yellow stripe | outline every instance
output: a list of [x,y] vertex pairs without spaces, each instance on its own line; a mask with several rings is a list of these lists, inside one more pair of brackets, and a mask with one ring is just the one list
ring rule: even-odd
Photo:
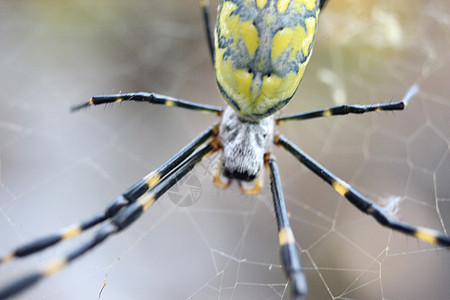
[[439,232],[431,229],[423,228],[418,228],[414,235],[417,238],[432,244],[437,244],[437,240],[436,236],[440,235],[439,234]]
[[71,226],[63,230],[62,236],[61,237],[63,240],[71,238],[77,235],[81,232],[82,232],[82,228],[78,225],[73,225],[75,226]]
[[67,260],[65,258],[61,258],[51,262],[46,266],[44,267],[43,274],[47,276],[57,272],[67,264]]
[[[279,30],[275,35],[273,38],[271,53],[271,58],[272,60],[276,60],[279,56],[282,53],[291,45],[293,33],[293,30],[289,28],[284,28],[283,30]],[[296,52],[293,53],[296,54]]]
[[12,260],[16,257],[15,256],[13,253],[9,253],[7,254],[3,257],[2,257],[0,261],[2,262],[0,263],[4,263]]
[[213,183],[218,187],[223,189],[228,188],[231,182],[231,180],[229,180],[225,183],[223,183],[220,177],[220,171],[218,170],[214,176],[213,179]]
[[264,8],[265,4],[266,6],[267,0],[256,0],[257,7],[260,9]]
[[165,105],[168,106],[174,106],[175,104],[176,103],[172,100],[166,100]]
[[149,193],[147,193],[141,196],[137,201],[139,205],[143,207],[143,210],[145,210],[149,208],[155,201],[155,193],[153,192]]
[[331,116],[332,114],[331,110],[329,109],[325,110],[322,114],[322,116],[327,117],[327,116]]
[[242,22],[240,25],[239,32],[240,30],[240,36],[244,42],[247,49],[251,58],[253,58],[257,49],[259,45],[259,41],[258,32],[252,21],[245,21],[247,22]]
[[290,0],[279,0],[277,3],[277,9],[279,13],[284,13],[287,9],[290,3]]
[[345,182],[333,181],[332,183],[332,187],[340,194],[343,196],[348,192],[348,186]]
[[156,174],[149,174],[149,178],[147,180],[146,178],[146,183],[148,186],[148,188],[152,187],[154,185],[160,180],[161,176],[162,175],[158,172],[154,173]]
[[279,135],[275,135],[273,139],[274,143],[279,146],[283,148],[284,148],[283,146],[279,144],[280,142],[280,137]]
[[312,42],[314,39],[315,34],[316,18],[312,17],[305,19],[305,23],[307,30],[306,34],[301,26],[302,30],[301,34],[302,38],[301,41],[303,53],[305,57],[312,55],[309,51],[309,47]]
[[279,232],[279,238],[280,246],[290,243],[295,243],[295,239],[292,231],[291,228],[287,227],[283,227]]
[[315,2],[317,1],[313,0],[297,0],[295,1],[301,4],[304,4],[308,10],[313,10],[315,7]]
[[256,179],[254,186],[251,188],[247,189],[244,187],[243,186],[241,182],[240,185],[241,193],[249,195],[254,194],[258,194],[260,191],[262,187],[261,178],[262,178],[262,174],[260,174]]

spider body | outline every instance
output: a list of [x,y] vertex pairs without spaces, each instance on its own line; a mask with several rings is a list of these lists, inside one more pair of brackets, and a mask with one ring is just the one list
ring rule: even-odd
[[[389,228],[431,243],[450,247],[450,237],[437,231],[406,224],[393,219],[378,205],[322,166],[285,138],[274,131],[274,126],[287,122],[339,115],[356,114],[386,110],[403,110],[410,99],[419,91],[415,84],[401,101],[368,105],[341,105],[304,113],[274,117],[274,113],[287,104],[298,87],[311,54],[319,11],[324,7],[326,0],[222,0],[219,5],[214,44],[210,29],[207,1],[200,1],[210,52],[214,63],[216,79],[219,90],[229,105],[226,109],[187,101],[153,93],[135,93],[95,96],[88,102],[74,107],[73,110],[95,105],[127,101],[132,101],[178,107],[222,116],[221,122],[211,126],[159,167],[144,177],[110,203],[102,212],[53,234],[41,238],[10,251],[0,258],[0,264],[35,253],[78,235],[94,227],[100,226],[91,238],[71,251],[51,261],[40,268],[0,289],[0,299],[8,298],[34,285],[42,279],[55,273],[68,264],[102,243],[108,238],[131,225],[171,187],[191,170],[205,157],[217,151],[222,151],[220,172],[228,178],[246,182],[259,177],[263,165],[268,171],[278,231],[281,261],[286,275],[291,281],[293,299],[303,300],[307,292],[306,279],[301,267],[296,241],[290,226],[276,161],[269,151],[271,143],[284,149],[362,212],[371,216],[380,224]],[[250,192],[260,191],[257,187]]]
[[216,80],[220,91],[226,101],[243,119],[254,120],[266,117],[276,112],[288,103],[296,91],[311,56],[319,11],[319,0],[258,0],[254,1],[234,0],[220,1],[215,32],[215,53],[214,60]]

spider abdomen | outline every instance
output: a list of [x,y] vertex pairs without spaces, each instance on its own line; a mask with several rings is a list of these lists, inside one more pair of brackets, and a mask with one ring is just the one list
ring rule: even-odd
[[250,181],[257,177],[264,163],[264,155],[268,150],[273,137],[274,120],[272,116],[256,121],[248,121],[241,118],[231,107],[227,107],[224,112],[219,130],[219,136],[223,148],[221,160],[221,173],[225,176],[231,179],[235,179],[243,181]]
[[215,29],[215,55],[214,59],[216,79],[220,91],[226,101],[241,117],[251,121],[261,119],[276,112],[288,103],[294,94],[300,82],[311,55],[319,10],[319,0],[295,0],[287,1],[267,0],[263,1],[223,0],[219,4],[217,21]]

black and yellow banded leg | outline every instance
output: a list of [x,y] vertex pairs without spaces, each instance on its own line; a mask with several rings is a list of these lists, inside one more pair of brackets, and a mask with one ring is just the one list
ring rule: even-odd
[[5,299],[15,295],[29,288],[37,283],[44,278],[56,273],[71,262],[85,254],[90,250],[104,242],[108,237],[121,231],[136,221],[143,213],[147,209],[162,195],[171,187],[182,178],[198,163],[205,157],[218,150],[217,145],[220,145],[214,140],[193,154],[179,165],[169,174],[161,180],[156,183],[152,188],[142,195],[133,203],[124,209],[120,211],[110,220],[99,228],[92,238],[66,255],[53,260],[46,264],[39,270],[11,283],[0,290],[0,299]]
[[374,217],[376,221],[382,225],[405,234],[413,236],[429,243],[447,247],[450,246],[450,237],[438,231],[421,227],[417,227],[407,224],[399,222],[390,218],[383,209],[353,188],[350,185],[339,178],[326,169],[282,136],[278,135],[273,139],[275,144],[285,149],[298,159],[301,163],[329,184],[340,194],[348,200],[361,211]]
[[208,46],[213,64],[214,64],[214,54],[215,56],[214,49],[213,38],[210,24],[210,15],[209,4],[209,0],[200,0],[199,2],[202,12],[203,19],[205,32],[207,40]]
[[171,158],[155,170],[151,172],[125,192],[122,196],[129,202],[133,202],[139,197],[150,189],[156,183],[179,165],[186,159],[200,146],[210,139],[216,137],[218,133],[218,127],[219,127],[218,123],[212,126],[206,130],[182,149]]
[[269,174],[272,195],[279,234],[280,252],[283,266],[286,274],[291,281],[293,293],[293,299],[298,300],[304,299],[307,292],[307,285],[305,276],[301,269],[300,259],[293,233],[290,226],[279,176],[277,165],[273,158],[267,153],[265,165]]
[[0,258],[0,264],[10,261],[14,259],[24,257],[43,250],[60,242],[74,237],[114,216],[125,207],[136,201],[139,197],[145,193],[162,178],[177,167],[186,159],[200,146],[213,137],[217,135],[218,127],[217,123],[206,130],[177,153],[170,159],[162,165],[135,184],[120,196],[110,203],[104,211],[80,223],[69,226],[56,233],[43,237],[13,250]]
[[320,110],[305,113],[301,113],[289,115],[282,116],[277,118],[276,121],[277,124],[281,124],[290,121],[296,121],[322,117],[351,114],[361,114],[369,112],[388,111],[399,110],[403,110],[406,106],[411,98],[418,92],[418,88],[415,84],[406,94],[403,100],[394,102],[384,103],[369,105],[346,105],[336,106]]
[[147,102],[153,104],[158,104],[168,106],[174,106],[192,110],[210,113],[217,115],[222,115],[223,108],[214,106],[199,104],[192,102],[158,94],[154,93],[149,93],[141,92],[139,93],[116,94],[110,95],[105,95],[93,96],[90,101],[73,107],[72,106],[71,111],[76,111],[90,106],[121,102],[126,101]]

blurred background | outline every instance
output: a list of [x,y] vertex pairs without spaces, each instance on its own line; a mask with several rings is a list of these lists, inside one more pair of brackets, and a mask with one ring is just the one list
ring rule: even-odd
[[[217,91],[197,0],[49,1],[0,1],[0,252],[4,253],[19,245],[95,214],[128,187],[165,161],[217,119],[213,116],[180,109],[133,103],[125,103],[70,113],[70,107],[88,100],[93,95],[126,92],[150,91],[221,107],[224,103]],[[379,204],[397,208],[396,219],[445,232],[450,231],[450,99],[450,53],[450,6],[447,0],[424,1],[418,0],[376,1],[330,0],[321,17],[313,56],[297,94],[283,112],[290,113],[318,109],[342,103],[368,104],[401,99],[414,84],[420,89],[405,111],[319,119],[282,125],[277,129],[330,170]],[[257,196],[243,196],[236,184],[224,191],[211,184],[217,155],[205,160],[156,204],[134,225],[59,273],[21,295],[22,299],[289,299],[290,287],[281,269],[276,226],[267,179],[263,191]],[[308,299],[449,299],[450,252],[440,247],[431,246],[382,227],[358,211],[281,149],[273,149],[278,161],[291,220],[309,287]],[[34,270],[51,258],[67,251],[90,237],[86,235],[42,253],[0,267],[0,285]],[[211,1],[211,10],[214,16],[218,1]]]

